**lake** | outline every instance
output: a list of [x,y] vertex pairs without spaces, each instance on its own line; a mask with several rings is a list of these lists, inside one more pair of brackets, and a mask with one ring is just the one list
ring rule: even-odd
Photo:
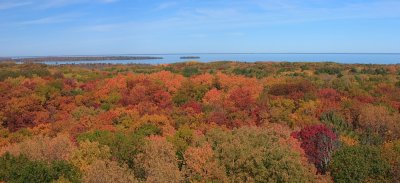
[[[147,64],[164,64],[182,62],[193,60],[202,62],[223,61],[257,62],[258,61],[272,61],[281,62],[285,61],[290,62],[332,62],[348,64],[358,63],[365,64],[400,64],[400,53],[394,53],[388,54],[382,53],[366,54],[362,53],[346,54],[339,53],[335,54],[329,53],[304,53],[300,54],[294,53],[268,53],[246,54],[239,53],[237,54],[206,54],[204,53],[200,54],[144,54],[140,55],[136,54],[124,55],[116,55],[119,56],[153,56],[162,57],[165,59],[141,60],[121,60],[99,61],[73,61],[61,62],[53,61],[44,63],[51,65],[68,64],[92,64],[96,63],[125,64],[132,64],[136,63]],[[188,56],[199,56],[201,59],[180,59],[180,57],[186,57]],[[106,55],[110,57],[115,55]]]

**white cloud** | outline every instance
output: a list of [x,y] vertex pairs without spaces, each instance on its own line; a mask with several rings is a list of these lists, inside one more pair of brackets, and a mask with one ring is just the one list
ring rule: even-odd
[[65,22],[72,21],[78,17],[82,16],[80,15],[82,14],[64,14],[62,15],[52,16],[35,19],[24,21],[19,22],[15,23],[15,25],[22,26],[36,25],[47,24],[53,24]]
[[[329,7],[325,1],[315,0],[309,0],[320,3],[318,6],[307,6],[297,3],[300,1],[290,0],[275,1],[269,0],[247,0],[218,7],[215,1],[207,1],[206,6],[185,6],[185,3],[174,1],[164,2],[154,6],[159,10],[165,9],[173,7],[176,9],[170,14],[156,20],[126,20],[107,17],[101,21],[96,21],[96,23],[89,23],[80,27],[72,28],[78,31],[99,32],[104,32],[119,31],[123,30],[135,32],[150,32],[156,30],[194,30],[198,29],[217,30],[226,30],[240,28],[257,27],[284,24],[291,24],[316,21],[322,21],[377,18],[400,17],[400,2],[387,0],[352,3],[342,3],[333,7]],[[51,7],[58,6],[62,6],[79,3],[114,3],[118,0],[41,0],[43,4]],[[77,17],[65,16],[54,16],[20,22],[19,25],[50,24],[71,21]]]
[[30,2],[0,2],[0,10],[2,10],[14,8],[28,5],[33,4]]
[[[194,31],[199,29],[206,30],[234,30],[240,28],[252,28],[272,25],[289,24],[294,24],[306,22],[340,20],[381,18],[400,17],[400,1],[375,1],[355,3],[344,3],[335,7],[330,7],[326,5],[305,7],[293,1],[286,0],[279,3],[271,1],[249,1],[240,3],[233,6],[214,7],[210,6],[196,6],[188,7],[180,4],[172,6],[177,6],[177,10],[169,15],[156,20],[122,21],[117,23],[113,22],[104,22],[77,28],[80,31],[109,32],[122,30],[142,33],[151,32],[157,30],[177,30],[181,31],[190,30]],[[168,8],[168,3],[164,5],[160,3],[159,8]],[[260,7],[259,11],[254,11],[254,7]]]
[[179,3],[175,2],[164,2],[159,4],[158,4],[156,8],[155,7],[155,11],[156,9],[157,11],[167,9],[175,6]]

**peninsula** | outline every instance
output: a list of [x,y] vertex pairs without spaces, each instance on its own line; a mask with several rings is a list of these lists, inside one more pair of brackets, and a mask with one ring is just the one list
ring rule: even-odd
[[19,58],[12,58],[12,61],[19,62],[50,62],[55,61],[59,62],[76,61],[100,61],[119,60],[146,60],[159,59],[163,59],[163,57],[143,56],[79,56],[75,57],[71,56],[60,57],[56,56],[58,57],[39,57]]

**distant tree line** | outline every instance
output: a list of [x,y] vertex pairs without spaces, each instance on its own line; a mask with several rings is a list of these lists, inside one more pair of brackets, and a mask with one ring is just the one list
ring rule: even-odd
[[61,61],[59,62],[66,61],[99,61],[118,60],[144,60],[159,59],[163,59],[163,57],[143,56],[83,56],[81,57],[41,57],[21,58],[16,58],[12,59],[13,61],[20,62],[40,62],[57,61]]

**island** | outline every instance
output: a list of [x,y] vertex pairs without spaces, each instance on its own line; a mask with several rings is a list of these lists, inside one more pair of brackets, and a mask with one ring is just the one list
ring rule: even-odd
[[180,59],[200,59],[200,57],[198,56],[184,56],[180,57]]
[[12,61],[19,62],[51,62],[58,61],[56,62],[79,61],[101,61],[120,60],[146,60],[159,59],[163,59],[163,57],[143,56],[75,56],[67,56],[63,57],[39,57],[19,58],[12,58]]

